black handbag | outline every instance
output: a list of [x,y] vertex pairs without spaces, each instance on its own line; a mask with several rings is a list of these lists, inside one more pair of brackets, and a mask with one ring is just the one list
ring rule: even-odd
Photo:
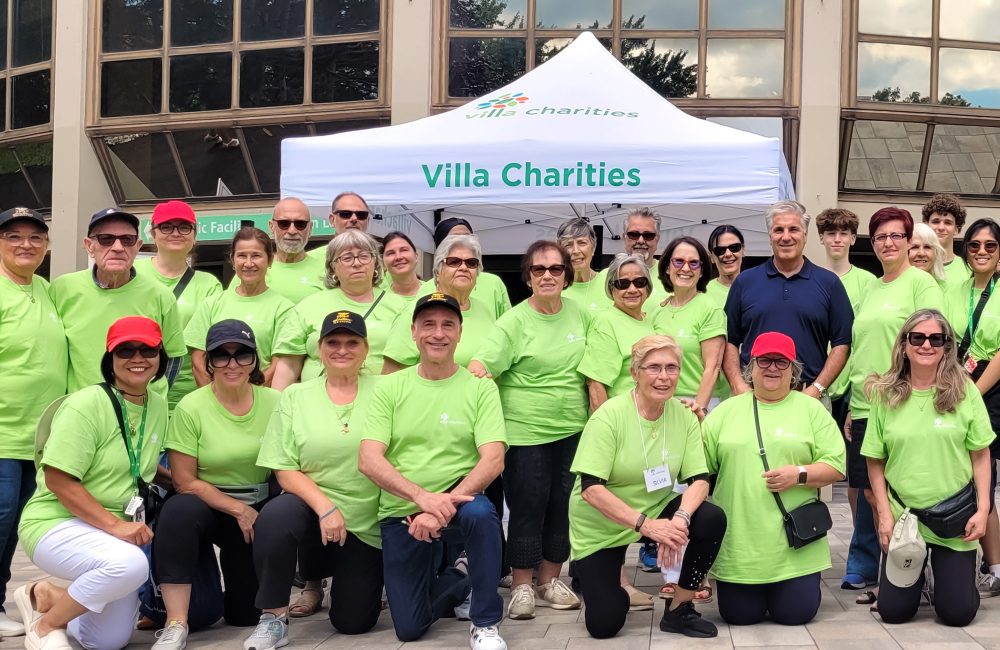
[[[965,533],[965,528],[970,518],[976,513],[978,506],[978,500],[974,483],[970,482],[956,493],[927,509],[909,508],[916,518],[941,539],[964,537]],[[908,507],[902,500],[891,486],[886,484],[894,499],[904,507]]]
[[[789,511],[784,506],[779,493],[771,493],[781,513],[789,547],[796,549],[801,548],[826,536],[827,532],[832,528],[832,520],[828,507],[819,498],[819,490],[817,490],[817,499],[803,504]],[[753,397],[753,405],[755,425],[760,455],[765,472],[769,471],[765,450],[762,439],[756,397]]]

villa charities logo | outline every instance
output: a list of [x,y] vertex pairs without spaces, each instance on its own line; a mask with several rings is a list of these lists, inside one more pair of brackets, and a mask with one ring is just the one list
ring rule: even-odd
[[523,93],[517,93],[508,93],[476,103],[470,112],[465,114],[466,119],[481,119],[503,117],[511,117],[521,114],[525,116],[578,115],[598,117],[627,118],[638,118],[639,112],[614,110],[608,108],[588,106],[577,106],[571,107],[563,106],[535,105],[524,110],[520,108],[531,99]]

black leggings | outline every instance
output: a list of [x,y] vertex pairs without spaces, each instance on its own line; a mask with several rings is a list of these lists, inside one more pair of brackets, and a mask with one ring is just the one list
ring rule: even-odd
[[[628,545],[602,549],[575,562],[575,571],[586,606],[584,610],[586,629],[593,638],[610,638],[616,635],[624,625],[629,608],[629,595],[620,585],[620,574]],[[682,564],[679,587],[693,591],[700,587],[705,576],[716,558],[726,529],[726,516],[720,507],[708,502],[703,502],[692,516],[688,543]],[[670,518],[680,505],[681,498],[675,498],[663,511],[661,518]]]
[[343,634],[362,634],[372,630],[380,616],[383,581],[382,551],[367,544],[350,532],[343,547],[331,542],[324,546],[321,542],[317,514],[297,496],[285,493],[273,499],[265,506],[255,524],[254,561],[260,584],[255,603],[262,609],[274,609],[288,606],[296,562],[296,547],[302,556],[310,558],[310,566],[319,571],[320,575],[302,574],[307,580],[332,575],[329,615],[332,626]]
[[[934,581],[934,606],[936,614],[945,625],[961,627],[972,622],[978,611],[980,599],[976,584],[976,576],[978,569],[976,565],[976,550],[958,551],[939,545],[927,544]],[[905,588],[895,587],[887,580],[885,572],[885,556],[880,569],[878,611],[884,623],[903,623],[912,619],[917,612],[925,579],[922,571],[915,585]],[[925,567],[929,558],[924,558]]]
[[198,497],[190,494],[176,494],[166,501],[159,515],[152,550],[152,561],[157,582],[161,584],[190,584],[199,565],[199,554],[214,552],[212,546],[218,546],[220,550],[219,560],[225,586],[223,615],[226,622],[234,626],[253,626],[259,621],[260,611],[253,605],[258,586],[253,564],[252,545],[246,543],[235,518],[210,507]]
[[781,625],[804,625],[815,617],[821,603],[820,582],[820,572],[803,576],[770,583],[758,584],[744,584],[717,580],[719,614],[725,622],[731,625],[751,625],[761,622],[769,615],[770,620]]

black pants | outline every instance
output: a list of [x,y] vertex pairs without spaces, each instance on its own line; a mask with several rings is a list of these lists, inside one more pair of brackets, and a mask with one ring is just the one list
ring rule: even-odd
[[246,543],[235,518],[211,508],[202,500],[192,494],[178,494],[169,498],[160,512],[152,550],[152,561],[157,582],[164,584],[190,584],[198,566],[200,554],[213,553],[213,545],[220,548],[219,560],[225,586],[223,615],[226,622],[234,626],[253,626],[259,621],[260,611],[253,605],[258,586],[253,560],[252,545]]
[[[364,634],[374,627],[380,615],[383,578],[382,552],[348,532],[344,547],[332,542],[322,545],[317,514],[298,497],[286,492],[268,502],[256,522],[253,549],[254,564],[260,584],[255,603],[262,609],[287,608],[296,564],[296,547],[300,554],[311,558],[311,565],[318,568],[323,576],[332,575],[329,615],[332,626],[343,634]],[[306,579],[314,579],[320,576],[303,574]]]
[[[937,615],[945,625],[961,627],[973,622],[979,608],[980,600],[976,584],[976,551],[958,551],[939,545],[927,544],[929,558],[934,578],[934,607]],[[922,571],[915,584],[907,588],[896,587],[886,579],[884,557],[880,571],[878,609],[884,623],[903,623],[912,619],[917,612],[925,579]],[[924,567],[929,560],[925,558]]]
[[507,504],[510,510],[507,545],[507,558],[510,565],[518,569],[533,569],[543,560],[555,563],[565,563],[570,551],[568,513],[569,499],[576,476],[570,471],[579,440],[579,433],[559,440],[539,445],[510,447],[506,454],[504,474]]
[[868,420],[864,419],[853,419],[851,425],[851,440],[848,445],[847,456],[847,476],[849,487],[866,490],[872,490],[868,474],[866,458],[861,454],[861,450],[866,432]]
[[[575,570],[586,606],[584,610],[585,622],[589,634],[595,638],[610,638],[616,635],[624,625],[629,608],[629,595],[620,585],[620,573],[628,546],[618,546],[600,550],[575,562]],[[701,586],[702,580],[714,562],[719,550],[726,528],[726,516],[720,507],[706,501],[693,513],[689,534],[689,540],[682,564],[679,586],[693,591]],[[680,505],[681,498],[675,498],[665,509],[660,518],[671,517]]]
[[821,603],[820,582],[820,572],[771,583],[759,584],[745,584],[728,582],[717,580],[719,612],[724,621],[731,625],[750,625],[762,622],[768,615],[773,622],[784,625],[804,625],[815,617]]

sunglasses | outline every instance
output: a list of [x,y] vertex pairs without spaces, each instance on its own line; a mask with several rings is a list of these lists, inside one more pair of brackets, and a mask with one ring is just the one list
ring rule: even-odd
[[187,223],[174,224],[170,223],[164,223],[156,226],[156,229],[165,234],[169,235],[174,233],[175,231],[182,235],[186,235],[191,234],[194,230],[194,225]]
[[310,220],[298,220],[279,219],[273,220],[274,224],[281,230],[288,230],[293,224],[297,230],[304,231],[310,224]]
[[717,257],[722,257],[727,251],[735,254],[739,252],[743,249],[743,244],[738,242],[725,246],[714,246],[712,249],[713,254]]
[[692,271],[697,270],[702,266],[700,260],[687,260],[680,258],[675,257],[670,260],[672,265],[677,269],[682,269],[686,263]]
[[89,238],[97,241],[100,246],[108,248],[112,247],[116,241],[120,241],[123,247],[128,248],[135,246],[138,240],[138,236],[130,234],[123,235],[105,234],[91,235]]
[[459,268],[464,264],[467,269],[478,269],[480,264],[477,258],[446,257],[444,260],[444,265],[450,268]]
[[127,360],[133,358],[137,352],[142,358],[149,359],[155,358],[159,356],[160,351],[159,347],[154,347],[146,345],[120,345],[114,349],[113,353],[118,359]]
[[938,333],[926,334],[919,332],[909,332],[907,335],[907,342],[914,347],[922,347],[925,341],[930,341],[931,347],[938,348],[943,347],[950,339],[943,333]]
[[566,270],[566,266],[561,264],[551,265],[553,266],[535,265],[529,266],[529,270],[532,276],[539,278],[543,277],[546,272],[550,273],[553,277],[562,276]]
[[770,357],[757,357],[755,360],[758,366],[764,369],[772,367],[772,366],[779,370],[786,370],[791,365],[791,361],[786,358]]
[[342,219],[349,219],[353,216],[360,220],[367,220],[369,217],[369,211],[334,210],[333,214]]
[[631,286],[634,286],[638,289],[642,289],[647,288],[650,284],[649,280],[645,277],[641,276],[633,279],[617,279],[612,282],[612,285],[615,289],[623,291],[627,289]]
[[1000,246],[997,241],[988,241],[984,242],[976,241],[969,241],[967,244],[968,251],[972,253],[977,253],[983,248],[987,253],[992,254],[996,252]]
[[256,353],[247,349],[233,354],[223,351],[209,353],[209,364],[214,368],[224,368],[230,365],[230,361],[234,359],[238,366],[245,367],[253,365],[256,360]]
[[634,241],[638,241],[640,238],[646,242],[652,242],[656,238],[658,233],[654,232],[644,231],[627,231],[626,235],[630,240]]

